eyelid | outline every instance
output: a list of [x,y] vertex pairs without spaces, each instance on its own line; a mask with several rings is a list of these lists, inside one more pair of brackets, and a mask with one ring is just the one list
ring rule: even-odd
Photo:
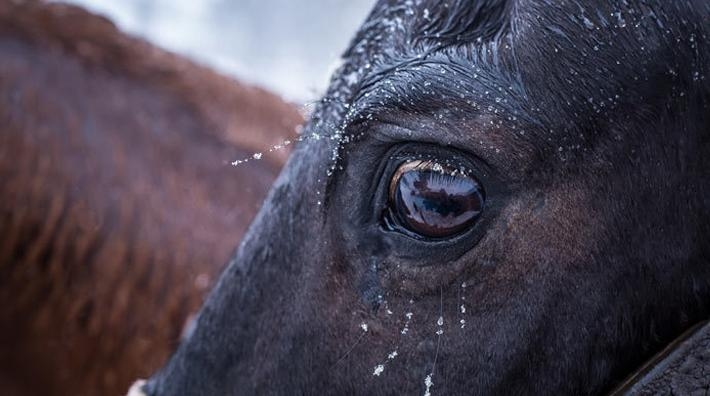
[[[375,141],[394,145],[417,144],[443,147],[464,154],[467,159],[475,159],[475,170],[494,171],[501,180],[519,181],[525,177],[524,171],[530,169],[536,162],[537,149],[528,144],[528,139],[519,134],[504,132],[524,130],[532,132],[532,126],[526,129],[524,125],[515,124],[509,128],[489,126],[488,121],[497,118],[483,117],[464,125],[456,125],[436,123],[426,116],[396,112],[382,114],[375,118],[364,121],[353,128],[353,133],[366,131],[366,136]],[[429,133],[434,129],[438,134]],[[443,136],[437,132],[446,133]],[[477,178],[480,172],[475,172]]]
[[394,196],[396,187],[403,174],[409,171],[425,168],[428,164],[433,162],[430,160],[413,160],[404,163],[397,168],[391,179],[389,189],[389,196],[391,200]]

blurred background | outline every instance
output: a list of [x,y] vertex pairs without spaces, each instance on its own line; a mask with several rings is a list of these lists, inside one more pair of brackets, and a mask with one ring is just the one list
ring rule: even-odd
[[329,76],[349,41],[374,4],[374,0],[313,0],[305,1],[283,0],[123,0],[73,0],[69,3],[81,5],[92,11],[109,17],[123,30],[146,39],[163,48],[182,54],[242,81],[262,86],[280,95],[289,102],[304,103],[316,100],[326,88]]

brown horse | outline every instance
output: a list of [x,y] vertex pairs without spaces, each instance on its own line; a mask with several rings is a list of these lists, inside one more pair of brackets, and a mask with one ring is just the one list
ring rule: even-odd
[[201,304],[204,295],[247,228],[286,156],[285,150],[235,168],[228,163],[292,137],[301,117],[291,105],[260,89],[245,86],[118,31],[111,22],[69,5],[1,2],[0,11],[0,301],[0,395],[107,395],[123,393],[133,378],[147,375],[161,365],[179,339],[189,315]]

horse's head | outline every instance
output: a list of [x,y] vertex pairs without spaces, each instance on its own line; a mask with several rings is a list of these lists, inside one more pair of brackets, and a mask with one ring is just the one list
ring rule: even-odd
[[598,1],[550,5],[547,1],[497,0],[461,1],[379,1],[343,57],[344,61],[268,199],[201,312],[195,329],[164,368],[144,388],[148,395],[246,394],[595,393],[607,389],[657,348],[710,311],[710,136],[708,36],[710,8],[702,1]]

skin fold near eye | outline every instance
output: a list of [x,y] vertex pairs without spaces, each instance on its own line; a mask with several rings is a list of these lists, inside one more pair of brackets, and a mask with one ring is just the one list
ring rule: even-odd
[[389,188],[388,223],[393,229],[403,228],[407,231],[426,238],[446,238],[460,233],[471,227],[482,213],[485,200],[483,188],[477,180],[458,169],[429,160],[417,160],[404,163],[397,169],[391,179]]

